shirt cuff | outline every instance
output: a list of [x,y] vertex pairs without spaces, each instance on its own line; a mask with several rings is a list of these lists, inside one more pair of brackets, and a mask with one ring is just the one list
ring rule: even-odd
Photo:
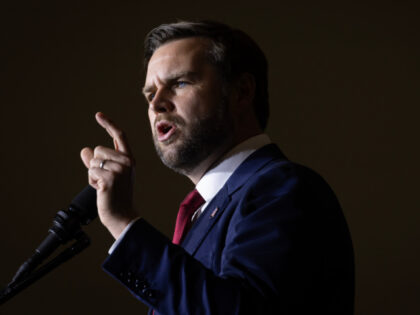
[[118,238],[119,239],[116,239],[108,251],[108,254],[111,255],[115,249],[119,244],[124,237],[125,235],[131,227],[140,217],[136,217],[138,218],[133,219],[125,228]]

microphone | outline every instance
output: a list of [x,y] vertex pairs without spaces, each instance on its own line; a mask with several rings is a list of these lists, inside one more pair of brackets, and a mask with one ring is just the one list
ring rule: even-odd
[[53,226],[48,230],[49,234],[38,247],[35,251],[34,255],[25,262],[18,270],[11,283],[12,284],[31,273],[40,263],[62,244],[64,244],[70,240],[76,238],[81,231],[81,225],[86,225],[88,224],[97,217],[96,191],[92,186],[88,185],[74,198],[67,209],[58,211],[53,221]]

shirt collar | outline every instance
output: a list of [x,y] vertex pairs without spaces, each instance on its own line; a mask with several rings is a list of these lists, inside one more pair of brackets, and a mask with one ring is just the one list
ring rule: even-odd
[[241,163],[250,155],[255,151],[271,142],[270,138],[265,134],[262,134],[255,136],[248,139],[236,146],[225,155],[222,159],[222,161],[213,168],[206,172],[197,184],[196,188],[207,204],[212,199],[224,185],[229,178]]

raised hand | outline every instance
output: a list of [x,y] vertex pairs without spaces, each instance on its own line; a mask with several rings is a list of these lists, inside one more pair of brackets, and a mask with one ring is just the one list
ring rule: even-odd
[[89,184],[97,190],[97,198],[98,214],[101,221],[114,237],[117,238],[129,223],[138,216],[134,208],[133,201],[134,171],[135,161],[132,155],[130,147],[123,131],[119,128],[108,118],[102,113],[97,113],[95,117],[99,125],[103,127],[112,138],[114,143],[114,149],[101,146],[98,146],[93,149],[87,147],[82,149],[81,154],[82,161],[88,169],[89,179]]

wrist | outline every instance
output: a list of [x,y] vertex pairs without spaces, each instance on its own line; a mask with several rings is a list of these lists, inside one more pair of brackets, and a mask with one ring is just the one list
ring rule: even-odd
[[114,217],[106,220],[102,220],[101,219],[102,223],[114,238],[114,239],[118,239],[123,232],[127,227],[128,225],[140,217],[133,215],[131,216],[127,216],[115,218],[117,217]]

